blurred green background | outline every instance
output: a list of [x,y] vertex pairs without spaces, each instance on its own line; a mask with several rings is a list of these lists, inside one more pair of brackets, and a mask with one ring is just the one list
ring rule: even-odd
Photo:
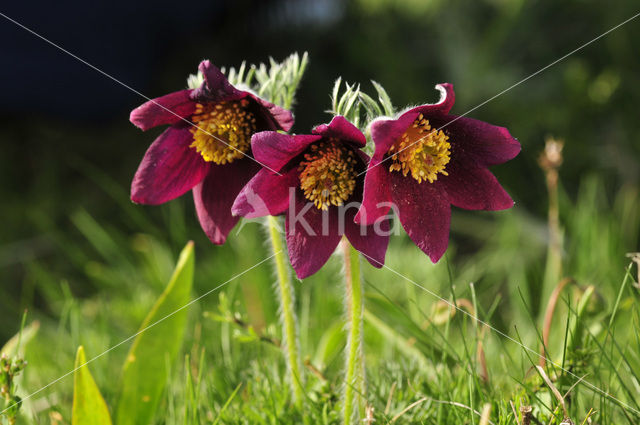
[[[161,129],[142,133],[128,122],[128,112],[145,100],[5,20],[0,20],[3,55],[0,147],[0,342],[17,333],[24,308],[43,325],[38,376],[30,379],[32,389],[71,367],[76,346],[82,341],[93,355],[133,333],[166,282],[178,252],[189,239],[197,242],[196,294],[202,294],[265,257],[258,224],[248,224],[223,247],[212,246],[199,229],[190,195],[158,207],[134,206],[128,199],[129,184],[143,153]],[[228,1],[176,5],[172,2],[109,3],[89,10],[74,3],[32,11],[12,4],[5,13],[150,97],[181,89],[201,59],[208,58],[221,67],[283,58],[293,51],[309,51],[310,64],[297,96],[295,132],[307,132],[313,125],[327,121],[332,83],[339,75],[373,93],[369,80],[374,79],[386,88],[396,106],[436,102],[435,83],[453,82],[456,92],[455,114],[462,114],[637,13],[638,3],[631,0],[608,3],[586,0],[492,0],[470,1],[414,0],[308,0]],[[473,280],[487,311],[499,293],[510,303],[494,323],[503,329],[528,318],[523,301],[538,315],[546,245],[547,190],[537,160],[548,134],[565,140],[564,163],[560,171],[561,222],[566,231],[565,264],[582,281],[601,285],[604,299],[612,302],[624,274],[625,253],[638,249],[638,198],[640,143],[640,20],[633,21],[472,112],[469,116],[509,128],[524,150],[515,160],[492,169],[517,203],[513,210],[495,214],[454,212],[451,249],[446,259],[436,267],[402,236],[392,240],[388,265],[449,295],[449,271],[460,289]],[[340,320],[339,263],[333,260],[322,273],[298,285],[302,320],[317,332],[303,337],[303,352],[312,352],[323,330]],[[250,272],[228,287],[229,297],[242,301],[242,308],[258,330],[276,323],[276,307],[270,291],[271,272],[266,268]],[[387,272],[368,272],[368,279],[381,285],[416,318],[433,303]],[[212,294],[198,309],[215,311],[218,297]],[[314,299],[328,289],[332,291],[326,306],[316,306]],[[54,353],[55,365],[47,362],[46,344]]]
[[[200,60],[207,57],[220,66],[238,66],[244,59],[251,63],[283,58],[292,51],[309,51],[311,62],[297,97],[295,132],[302,132],[329,119],[329,91],[339,75],[371,92],[370,78],[383,83],[397,106],[437,101],[438,94],[432,87],[439,82],[453,82],[457,93],[453,113],[463,113],[633,15],[638,6],[634,1],[623,1],[608,5],[592,1],[512,1],[362,0],[360,1],[223,1],[192,5],[191,12],[161,3],[145,11],[144,2],[131,13],[123,13],[134,6],[118,3],[100,8],[101,14],[73,7],[30,13],[14,4],[6,13],[152,98],[181,88]],[[5,20],[0,26],[8,48],[1,84],[4,95],[0,132],[0,184],[2,220],[0,235],[1,298],[0,337],[13,333],[20,313],[25,307],[48,308],[30,263],[68,278],[76,293],[88,294],[97,289],[83,271],[92,254],[72,218],[83,209],[101,224],[129,236],[137,232],[150,232],[155,237],[170,241],[174,252],[190,237],[198,240],[198,249],[218,252],[226,249],[209,247],[197,228],[191,203],[185,199],[157,208],[128,206],[125,193],[142,154],[160,129],[144,134],[128,123],[128,112],[144,100]],[[621,186],[637,187],[640,176],[640,124],[637,100],[640,96],[640,25],[635,20],[473,112],[469,116],[507,127],[523,146],[523,153],[513,161],[494,170],[521,209],[542,220],[546,210],[546,192],[536,160],[548,134],[566,140],[562,182],[572,199],[586,174],[600,175],[608,195]],[[176,210],[185,210],[184,227],[179,235],[168,233],[161,219]],[[127,36],[121,56],[114,52],[123,33]],[[108,33],[99,31],[110,22],[117,27]],[[73,36],[77,23],[83,31],[80,37]],[[51,16],[52,12],[60,25],[51,26]],[[70,260],[76,253],[84,259]],[[109,40],[112,31],[120,35]]]

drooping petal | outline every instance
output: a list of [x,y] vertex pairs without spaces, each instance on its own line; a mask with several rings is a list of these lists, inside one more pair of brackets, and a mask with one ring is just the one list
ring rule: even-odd
[[450,222],[450,204],[446,194],[438,189],[436,185],[425,182],[419,184],[412,177],[405,177],[399,172],[390,173],[391,189],[392,198],[397,206],[399,219],[410,238],[421,250],[427,254],[434,263],[440,259],[446,250],[448,245]]
[[251,142],[253,155],[256,160],[275,171],[280,171],[288,162],[301,153],[312,143],[321,139],[323,137],[316,135],[302,135],[292,136],[270,131],[253,134]]
[[147,150],[133,179],[131,189],[131,198],[133,202],[153,205],[162,204],[183,194],[192,188],[202,180],[209,170],[209,166],[195,150],[189,147],[193,139],[192,134],[187,127],[180,128],[170,127],[161,134]]
[[355,249],[363,253],[365,258],[376,268],[380,268],[384,265],[385,256],[389,240],[390,228],[390,224],[388,219],[382,220],[374,225],[369,226],[359,225],[354,222],[355,211],[350,209],[345,211],[345,221],[344,234]]
[[289,211],[285,217],[286,229],[286,238],[290,260],[298,278],[303,279],[317,272],[327,261],[336,248],[341,238],[338,229],[338,219],[334,207],[324,211],[317,208],[298,194],[296,198],[294,211]]
[[145,131],[156,126],[177,123],[189,118],[195,110],[196,102],[191,99],[192,90],[188,89],[171,93],[161,97],[148,101],[132,111],[130,114],[130,121],[139,128]]
[[355,217],[355,222],[367,225],[372,225],[377,222],[389,212],[392,202],[388,172],[388,164],[378,165],[380,160],[372,160],[365,176],[362,204]]
[[278,215],[285,212],[289,208],[290,190],[295,190],[299,183],[298,176],[299,172],[295,167],[280,176],[269,171],[263,168],[244,186],[234,203],[232,209],[232,213],[247,218],[253,218],[271,215]]
[[492,173],[487,168],[478,168],[464,167],[456,162],[452,162],[447,166],[448,176],[441,175],[435,184],[441,187],[446,191],[449,201],[454,205],[458,207],[470,210],[500,210],[511,208],[514,204],[513,200],[502,187]]
[[448,83],[443,83],[435,86],[436,89],[440,91],[441,95],[440,100],[434,104],[428,104],[417,106],[406,112],[414,112],[423,113],[426,119],[433,115],[447,115],[453,107],[455,100],[455,95],[452,84]]
[[240,99],[246,96],[246,93],[239,90],[234,87],[220,70],[208,60],[204,60],[199,64],[199,69],[204,78],[204,84],[194,92],[194,97],[200,101],[216,102],[234,100]]
[[260,169],[257,164],[249,159],[245,158],[223,165],[213,165],[202,182],[193,188],[193,194],[197,214],[202,228],[209,238],[215,244],[223,244],[228,234],[240,218],[232,215],[231,209],[234,201],[244,186],[255,174]]
[[283,130],[287,132],[290,130],[294,123],[294,119],[293,115],[290,111],[263,99],[251,93],[247,93],[247,95],[254,99],[259,106],[264,109],[263,115],[267,118],[272,121],[275,127],[273,130]]
[[516,157],[521,149],[519,142],[511,136],[506,128],[492,125],[478,120],[464,117],[449,116],[444,131],[449,135],[452,146],[452,155],[461,156],[460,161],[472,161],[479,165],[484,167],[501,164]]
[[329,124],[323,124],[319,125],[313,129],[312,133],[320,135],[326,138],[330,138],[333,137],[340,140],[350,142],[357,147],[364,147],[366,144],[366,139],[363,133],[345,118],[342,116],[335,116]]
[[420,113],[416,112],[406,112],[400,116],[397,120],[391,119],[380,119],[374,120],[371,124],[371,132],[372,138],[375,144],[375,152],[373,158],[379,161],[382,161],[392,145],[413,123]]

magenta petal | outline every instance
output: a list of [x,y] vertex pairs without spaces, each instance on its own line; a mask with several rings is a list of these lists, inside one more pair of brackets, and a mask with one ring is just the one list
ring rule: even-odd
[[130,115],[130,121],[139,128],[145,131],[156,126],[170,124],[174,124],[189,118],[194,112],[196,103],[191,98],[192,89],[174,92],[158,98],[148,101],[132,111]]
[[421,250],[427,254],[434,263],[438,261],[447,249],[448,244],[450,221],[450,206],[446,193],[437,189],[436,185],[425,182],[419,184],[412,177],[403,177],[401,173],[393,172],[390,176],[392,197],[397,206],[399,219],[410,238]]
[[131,196],[132,201],[137,203],[157,205],[173,199],[185,193],[201,181],[207,173],[209,166],[195,150],[189,147],[193,139],[190,131],[186,128],[178,128],[170,127],[157,138],[147,150],[132,181]]
[[370,225],[380,221],[381,217],[387,215],[391,207],[392,197],[391,199],[390,187],[387,164],[378,165],[379,161],[372,161],[365,175],[362,205],[355,217],[355,222]]
[[253,218],[271,215],[278,215],[286,211],[289,206],[290,192],[290,187],[294,190],[299,184],[297,168],[293,168],[286,173],[280,176],[273,173],[263,168],[246,184],[234,202],[232,209],[232,213],[247,218]]
[[283,130],[287,132],[290,130],[294,123],[294,118],[292,113],[288,110],[276,105],[250,93],[247,93],[250,97],[254,99],[258,104],[266,110],[266,115],[270,116],[270,119],[274,121],[275,126],[274,130]]
[[194,187],[193,194],[197,214],[202,228],[209,238],[215,244],[222,244],[226,241],[226,237],[240,218],[232,215],[231,208],[235,199],[243,187],[255,174],[260,167],[248,159],[241,159],[225,165],[214,165],[201,183]]
[[[341,238],[338,228],[338,220],[335,208],[331,208],[327,211],[320,210],[311,203],[303,199],[296,199],[294,211],[289,211],[286,216],[286,237],[290,260],[298,278],[303,279],[317,272],[327,261],[336,248]],[[323,230],[323,216],[326,223]]]
[[450,116],[454,120],[445,126],[444,130],[450,137],[450,141],[453,148],[452,155],[458,155],[462,156],[461,161],[465,161],[474,160],[478,165],[487,166],[501,164],[517,156],[521,149],[519,142],[511,136],[509,132],[506,128],[492,125],[481,121],[469,118]]
[[322,124],[314,128],[312,132],[314,134],[320,135],[326,138],[334,137],[340,140],[351,142],[358,147],[364,147],[366,144],[366,139],[363,133],[345,118],[342,116],[335,116],[329,124]]
[[377,160],[383,160],[384,156],[389,150],[392,144],[412,125],[418,114],[417,112],[406,112],[397,119],[380,119],[374,120],[371,124],[371,132],[372,138],[375,144],[375,152],[373,157]]
[[316,135],[301,135],[293,136],[271,131],[266,131],[253,134],[251,142],[254,158],[262,164],[276,171],[280,171],[288,162],[301,153],[312,143],[321,139],[323,137]]
[[233,85],[231,85],[225,75],[214,65],[208,60],[204,60],[199,64],[199,69],[203,76],[205,81],[205,86],[197,90],[195,94],[196,97],[208,100],[214,102],[239,99],[245,97],[246,93],[236,89]]
[[354,212],[348,209],[345,214],[345,225],[344,229],[345,235],[356,250],[362,253],[365,258],[376,268],[380,268],[384,265],[385,256],[389,240],[390,228],[390,224],[388,219],[381,220],[378,224],[371,226],[363,226],[359,225],[354,222]]
[[502,187],[492,173],[487,168],[475,168],[463,167],[458,164],[452,163],[447,169],[449,176],[439,176],[435,184],[441,187],[446,191],[449,201],[454,205],[458,207],[470,210],[500,210],[511,208],[514,204],[513,200]]
[[453,107],[455,100],[455,96],[452,84],[446,83],[435,85],[436,89],[440,91],[441,97],[439,101],[435,104],[426,104],[411,109],[407,112],[414,112],[423,113],[428,120],[430,115],[447,115]]

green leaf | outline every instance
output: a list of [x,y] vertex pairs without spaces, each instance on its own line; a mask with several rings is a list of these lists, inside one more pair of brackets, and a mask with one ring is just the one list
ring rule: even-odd
[[270,57],[268,64],[262,63],[258,65],[250,65],[247,72],[247,65],[244,61],[238,69],[230,68],[228,72],[223,71],[232,85],[243,85],[254,91],[261,97],[269,101],[286,109],[290,109],[294,101],[296,91],[307,66],[308,62],[308,55],[306,51],[301,58],[297,52],[290,55],[281,62],[278,62]]
[[168,377],[170,365],[174,363],[179,351],[184,334],[187,317],[187,310],[183,308],[189,301],[193,281],[194,265],[194,255],[193,242],[189,242],[183,250],[169,284],[144,321],[124,364],[120,398],[117,408],[116,421],[118,425],[147,425],[151,422],[161,399]]
[[389,344],[393,344],[408,357],[415,360],[423,370],[429,367],[429,361],[426,355],[412,344],[411,339],[402,337],[394,328],[378,318],[375,314],[372,314],[369,310],[365,309],[364,312],[364,317],[365,321],[377,330],[385,339]]
[[365,93],[360,91],[359,95],[361,103],[364,105],[369,119],[372,119],[377,117],[383,115],[383,111],[375,100]]
[[111,425],[112,423],[108,408],[88,368],[84,350],[81,345],[78,349],[75,363],[74,382],[74,391],[72,413],[72,425]]
[[339,99],[338,98],[340,88],[342,81],[341,77],[338,77],[335,82],[333,87],[331,99],[332,99],[332,112],[337,113]]
[[585,311],[586,311],[592,296],[594,295],[595,289],[594,285],[589,285],[585,290],[580,299],[575,314],[575,318],[570,323],[570,329],[568,333],[567,351],[571,353],[580,348],[585,332]]
[[394,108],[391,101],[389,96],[383,86],[377,82],[373,80],[371,81],[375,88],[378,94],[379,100],[385,112],[389,116],[394,116]]
[[[455,353],[451,352],[449,346],[445,345],[440,345],[444,337],[442,334],[436,335],[429,335],[416,323],[412,319],[404,309],[394,304],[370,282],[367,283],[377,291],[373,293],[369,292],[365,293],[368,316],[372,315],[380,320],[376,322],[371,322],[370,317],[368,322],[378,329],[385,338],[391,338],[389,332],[393,332],[396,336],[394,338],[396,343],[403,339],[406,341],[410,339],[414,340],[413,346],[427,358],[441,358],[444,349],[447,353],[447,359],[450,363],[456,360]],[[379,328],[380,323],[394,325],[384,329]],[[432,330],[436,333],[436,328]],[[408,354],[413,356],[413,352]]]
[[246,67],[246,61],[243,61],[238,71],[238,74],[237,79],[238,83],[243,83],[244,81],[244,75]]
[[353,95],[353,86],[348,84],[349,83],[345,83],[345,90],[340,99],[338,102],[337,106],[333,112],[337,115],[345,115],[345,109],[346,111],[345,105]]
[[40,325],[38,321],[34,321],[23,329],[22,331],[14,336],[4,345],[0,351],[0,354],[6,354],[10,358],[16,356],[24,356],[24,348],[26,344],[33,339],[33,338],[37,333],[39,329]]
[[343,350],[345,343],[344,320],[340,320],[335,322],[324,331],[320,340],[317,346],[316,352],[313,360],[313,364],[323,368]]
[[356,103],[359,98],[360,91],[360,87],[358,84],[351,93],[344,105],[344,111],[343,116],[357,116],[355,109],[356,109],[357,103]]

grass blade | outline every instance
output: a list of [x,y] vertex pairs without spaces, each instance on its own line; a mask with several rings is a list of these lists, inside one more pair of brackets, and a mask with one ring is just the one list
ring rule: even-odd
[[193,280],[194,264],[193,242],[189,242],[183,250],[169,284],[142,324],[141,329],[148,329],[137,336],[124,365],[120,399],[118,404],[116,417],[118,425],[138,425],[149,424],[152,420],[165,388],[170,366],[176,358],[183,338],[188,312],[184,310],[171,314],[189,302]]
[[72,425],[111,425],[112,423],[108,408],[88,368],[85,364],[87,363],[84,349],[81,345],[78,349],[75,362],[74,385],[74,391],[72,413]]
[[24,346],[36,336],[40,327],[40,323],[38,321],[34,321],[25,327],[17,334],[10,339],[0,350],[0,354],[5,354],[9,357],[22,356],[24,351]]

